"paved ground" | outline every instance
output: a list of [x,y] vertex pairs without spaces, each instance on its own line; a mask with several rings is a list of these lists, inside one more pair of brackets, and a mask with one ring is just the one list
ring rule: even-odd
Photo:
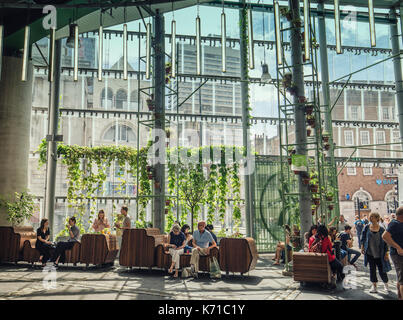
[[[255,270],[244,276],[236,275],[223,276],[222,280],[210,280],[208,275],[201,276],[196,280],[191,278],[177,280],[173,279],[163,271],[155,270],[128,270],[119,266],[117,260],[114,267],[103,269],[92,267],[84,271],[80,266],[60,267],[56,273],[50,273],[37,268],[32,268],[26,264],[0,266],[0,300],[25,299],[29,300],[42,299],[69,299],[80,300],[93,299],[97,300],[108,299],[116,300],[125,299],[156,299],[160,300],[169,299],[244,299],[299,300],[391,299],[396,301],[396,275],[394,269],[389,273],[391,293],[387,294],[381,289],[378,294],[369,294],[369,272],[362,266],[363,258],[359,259],[359,267],[355,277],[350,283],[354,288],[345,290],[340,284],[337,289],[331,290],[315,286],[301,288],[300,284],[293,281],[292,277],[286,277],[282,275],[283,266],[272,266],[271,255],[261,255]],[[52,284],[56,284],[56,288],[51,288]],[[381,283],[380,288],[384,289]]]

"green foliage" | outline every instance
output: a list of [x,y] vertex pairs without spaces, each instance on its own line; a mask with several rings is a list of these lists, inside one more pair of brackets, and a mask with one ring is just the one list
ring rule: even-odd
[[15,192],[14,196],[14,200],[8,201],[6,197],[0,197],[0,207],[6,208],[7,214],[7,219],[13,226],[17,225],[21,223],[26,219],[30,219],[32,216],[34,208],[34,199],[32,195],[26,192],[19,193]]

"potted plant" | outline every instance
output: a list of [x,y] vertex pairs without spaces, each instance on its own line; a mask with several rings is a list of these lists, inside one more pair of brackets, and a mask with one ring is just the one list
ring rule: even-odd
[[288,9],[288,7],[281,7],[280,10],[280,14],[285,17],[288,21],[291,21],[292,19],[292,15],[291,10]]
[[329,141],[330,135],[329,133],[325,131],[325,132],[322,133],[322,136],[323,142],[328,143]]
[[295,96],[297,93],[297,86],[295,85],[291,85],[291,86],[286,88],[286,91],[290,93],[290,95]]
[[320,203],[320,199],[315,197],[315,198],[312,199],[315,205],[318,206]]
[[155,182],[154,185],[156,189],[160,189],[160,182]]
[[148,98],[149,99],[146,99],[147,106],[149,110],[150,111],[154,111],[155,107],[154,105],[154,101],[152,99]]
[[171,202],[170,200],[166,200],[165,202],[166,206],[169,206]]
[[290,72],[288,72],[284,74],[282,80],[282,86],[286,89],[291,87],[292,85],[292,73]]
[[307,121],[308,125],[312,127],[313,128],[315,128],[315,119],[314,115],[308,115],[307,117]]
[[335,209],[334,208],[334,206],[335,205],[332,204],[328,205],[328,209],[331,210]]
[[324,148],[327,152],[330,148],[330,144],[328,143],[327,143],[325,145],[324,143]]
[[308,137],[311,136],[312,130],[309,126],[307,129],[307,135]]
[[28,220],[32,217],[34,208],[34,199],[32,195],[26,192],[19,193],[15,192],[14,196],[14,200],[8,201],[5,197],[0,198],[0,206],[6,209],[7,215],[7,219],[11,224],[13,226],[21,225],[24,221]]
[[329,201],[333,201],[333,197],[334,195],[333,191],[328,191],[326,194],[326,200]]
[[298,99],[299,103],[306,103],[306,101],[307,101],[305,96],[299,96]]
[[171,133],[169,128],[168,128],[165,130],[166,134],[166,138],[168,138],[169,140],[170,136]]
[[305,111],[307,115],[312,115],[314,109],[314,105],[310,104],[309,104],[305,106]]

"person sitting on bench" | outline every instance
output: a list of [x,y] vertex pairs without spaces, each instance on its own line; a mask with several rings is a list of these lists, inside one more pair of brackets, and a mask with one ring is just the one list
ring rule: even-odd
[[[278,242],[276,249],[275,256],[272,260],[276,260],[275,261],[273,264],[274,265],[279,265],[281,257],[284,255],[285,243],[283,242]],[[289,245],[290,241],[291,230],[289,226],[287,225],[285,225],[286,233],[286,239],[287,251],[291,251],[292,249],[293,248]]]
[[193,238],[191,234],[190,233],[190,227],[188,224],[184,224],[181,229],[181,231],[185,236],[185,242],[184,253],[191,253],[192,249],[191,242]]
[[55,268],[56,267],[58,267],[59,259],[63,264],[65,260],[65,251],[67,250],[71,250],[73,247],[75,243],[79,241],[80,230],[79,229],[76,225],[76,219],[75,217],[71,217],[67,226],[70,238],[65,242],[58,242],[55,251],[54,257],[53,259]]
[[49,224],[48,219],[45,218],[41,220],[40,226],[37,230],[37,238],[36,242],[35,247],[40,253],[39,261],[42,262],[42,267],[46,267],[46,263],[49,259],[51,255],[50,250],[53,248],[51,247],[52,243],[48,240],[50,239],[50,235]]
[[332,249],[332,244],[330,240],[327,227],[323,225],[319,225],[316,236],[311,238],[309,242],[309,252],[325,253],[328,255],[328,259],[332,272],[336,274],[338,281],[342,281],[345,276],[343,273],[343,266],[340,261],[336,259],[335,255]]
[[175,268],[175,271],[174,278],[178,277],[179,266],[180,260],[180,255],[184,253],[184,248],[186,243],[186,239],[184,234],[181,230],[178,224],[174,224],[172,227],[171,231],[168,236],[168,244],[169,252],[172,257],[172,263],[168,272],[171,273],[173,272],[173,268]]
[[[200,255],[209,255],[211,248],[216,247],[216,243],[210,233],[210,232],[205,229],[206,224],[203,220],[198,223],[198,230],[194,231],[193,236],[193,246],[191,260],[190,262],[191,266],[191,273],[194,278],[198,277]],[[208,243],[212,243],[211,247]]]

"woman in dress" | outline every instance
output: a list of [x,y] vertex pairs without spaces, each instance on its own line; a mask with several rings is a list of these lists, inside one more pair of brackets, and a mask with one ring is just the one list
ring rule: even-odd
[[50,235],[49,224],[48,219],[43,218],[41,221],[40,226],[37,230],[37,238],[35,247],[40,253],[39,261],[42,262],[42,267],[46,266],[46,262],[50,259],[51,254],[50,252],[52,248],[51,244],[53,244],[49,241]]

